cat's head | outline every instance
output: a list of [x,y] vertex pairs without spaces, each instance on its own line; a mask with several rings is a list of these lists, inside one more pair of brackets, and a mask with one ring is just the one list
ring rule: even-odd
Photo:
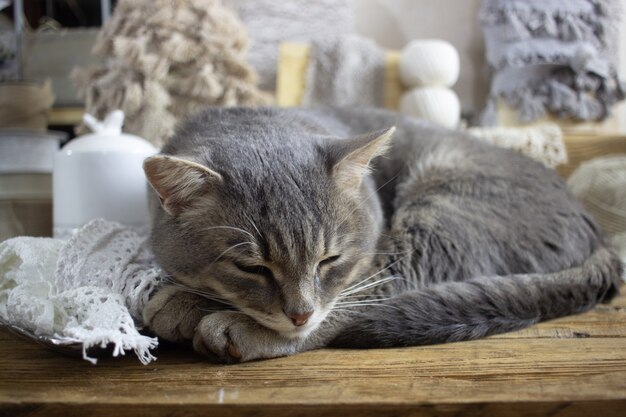
[[371,160],[385,151],[394,128],[353,139],[312,138],[278,146],[261,142],[231,144],[217,152],[204,148],[194,155],[159,155],[147,159],[144,164],[145,173],[156,194],[154,199],[152,241],[153,250],[163,268],[180,283],[195,290],[216,295],[265,326],[291,338],[307,335],[321,323],[333,307],[340,293],[355,281],[366,278],[382,225],[380,205],[368,171]]

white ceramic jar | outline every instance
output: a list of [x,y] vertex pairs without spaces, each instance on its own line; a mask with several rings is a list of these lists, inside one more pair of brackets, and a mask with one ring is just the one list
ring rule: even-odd
[[136,136],[122,133],[124,113],[116,109],[102,123],[89,115],[85,115],[85,123],[95,132],[72,140],[55,155],[53,177],[53,212],[54,236],[58,238],[69,238],[74,231],[94,218],[103,218],[141,229],[148,225],[147,195],[147,184],[142,167],[144,158],[156,154],[157,149],[147,141]]

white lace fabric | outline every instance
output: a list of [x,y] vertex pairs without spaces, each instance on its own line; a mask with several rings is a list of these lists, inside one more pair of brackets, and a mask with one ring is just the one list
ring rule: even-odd
[[126,350],[133,350],[141,362],[146,364],[156,359],[150,352],[157,344],[157,339],[140,334],[141,314],[143,307],[164,276],[146,245],[146,238],[120,224],[99,219],[86,224],[68,241],[47,238],[17,237],[0,243],[0,320],[41,337],[82,344],[84,358],[96,364],[96,359],[88,356],[87,351],[90,347],[113,345],[113,356],[124,354]]

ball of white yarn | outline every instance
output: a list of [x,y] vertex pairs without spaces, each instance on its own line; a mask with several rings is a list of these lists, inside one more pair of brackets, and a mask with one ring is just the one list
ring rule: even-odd
[[448,42],[441,40],[413,40],[405,46],[401,53],[399,65],[399,69],[401,81],[407,86],[411,87],[430,86],[441,86],[450,87],[457,81],[460,69],[459,56],[457,50]]
[[442,126],[450,128],[456,128],[460,120],[460,103],[457,95],[450,89],[442,87],[423,87],[410,90],[401,97],[400,106],[400,111],[405,114],[431,121]]
[[618,154],[616,155],[597,158],[582,163],[569,178],[567,182],[571,191],[585,206],[604,230],[610,234],[626,233],[626,154]]

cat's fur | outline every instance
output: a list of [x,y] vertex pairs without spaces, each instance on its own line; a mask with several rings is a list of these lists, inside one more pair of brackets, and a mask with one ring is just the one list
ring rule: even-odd
[[162,201],[153,198],[152,247],[160,263],[172,278],[172,284],[161,289],[151,300],[144,312],[145,323],[158,335],[168,340],[192,341],[195,349],[222,363],[286,355],[323,346],[370,348],[458,341],[521,328],[538,321],[581,312],[615,295],[620,285],[621,263],[605,244],[600,230],[554,172],[516,153],[479,142],[460,133],[444,130],[388,111],[359,109],[210,109],[181,126],[159,156],[146,160],[146,175]]

